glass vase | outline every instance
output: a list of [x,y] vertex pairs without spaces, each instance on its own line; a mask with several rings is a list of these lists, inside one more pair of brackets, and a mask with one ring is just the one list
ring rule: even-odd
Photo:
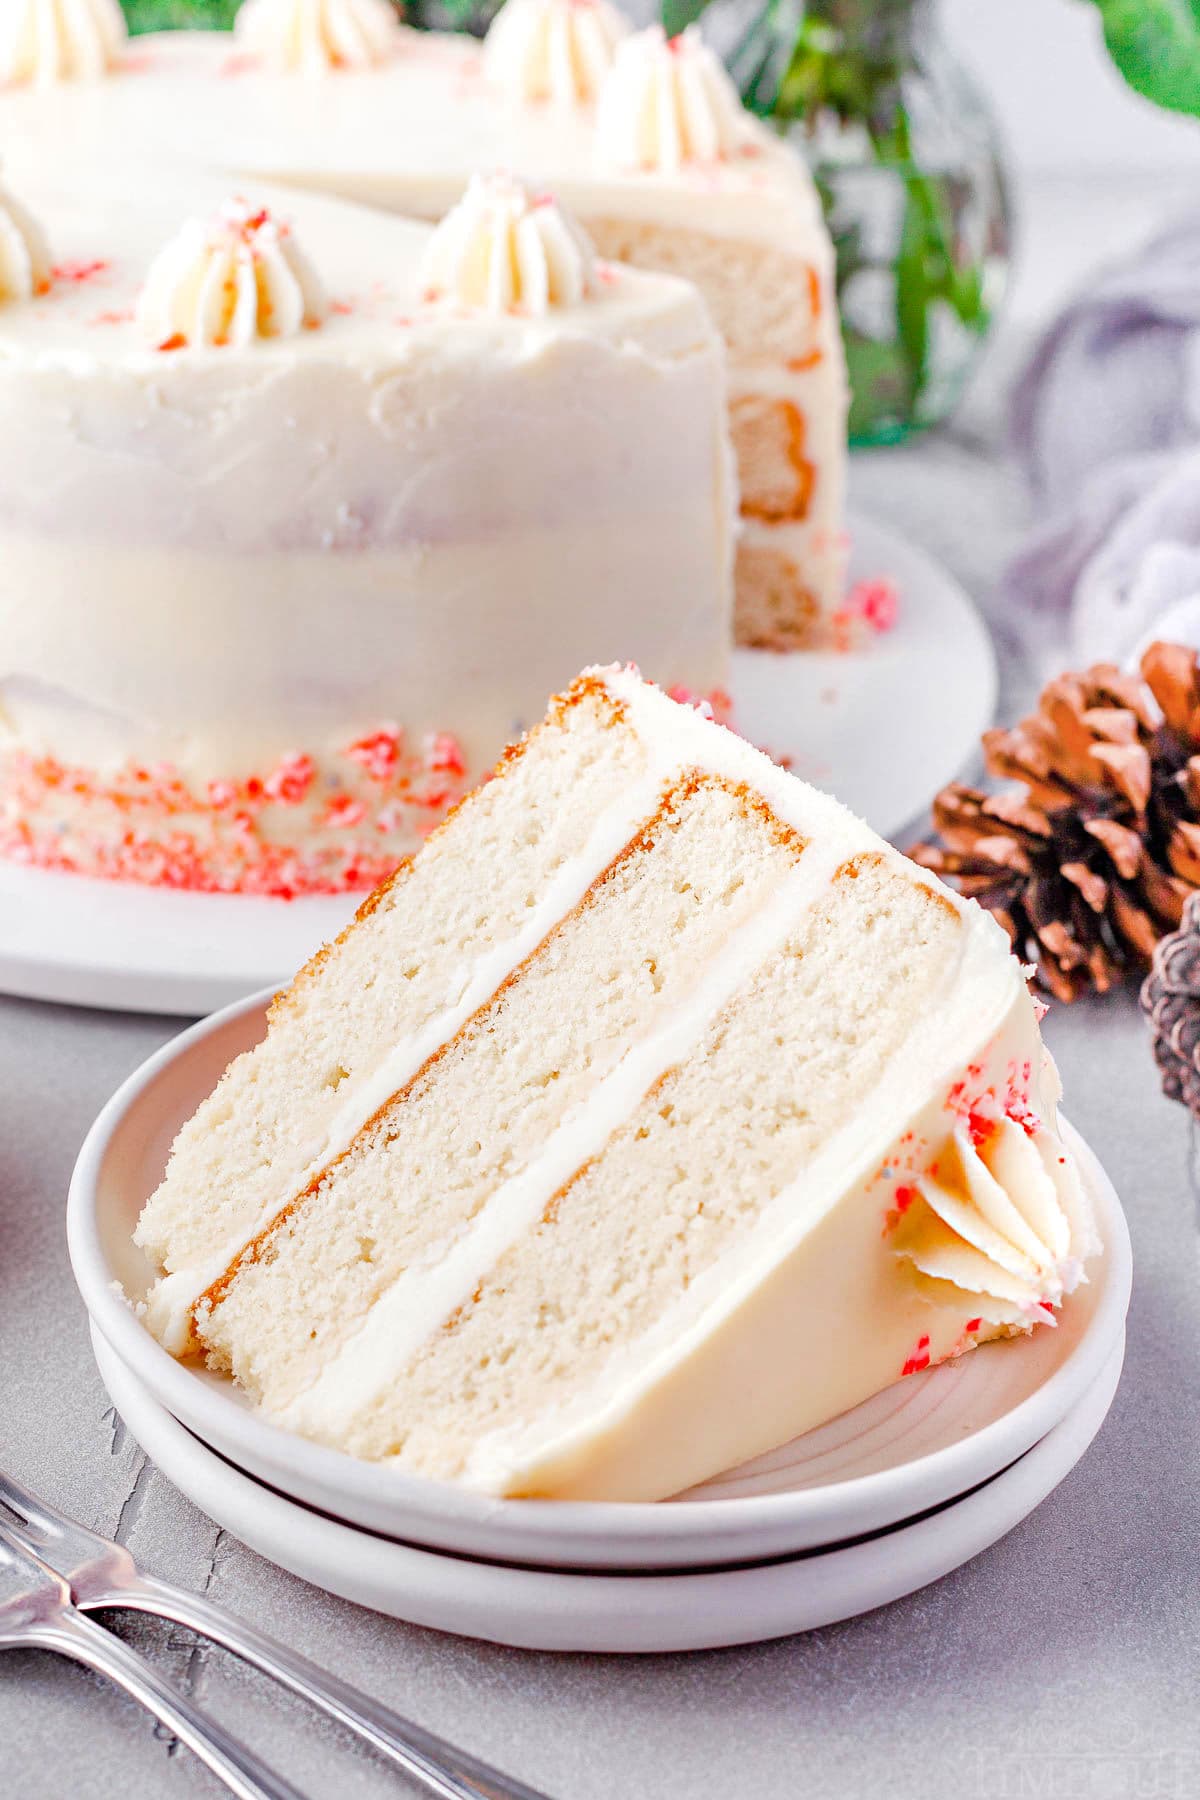
[[942,39],[931,0],[770,0],[730,59],[746,101],[798,140],[818,183],[837,254],[837,287],[852,395],[849,436],[856,446],[894,442],[945,419],[954,408],[994,319],[1006,283],[1010,245],[1008,204],[997,138],[989,109]]

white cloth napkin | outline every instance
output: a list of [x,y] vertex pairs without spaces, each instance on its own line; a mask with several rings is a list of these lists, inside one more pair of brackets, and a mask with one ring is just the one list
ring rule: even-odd
[[1130,660],[1154,636],[1172,636],[1200,646],[1200,218],[1180,224],[1099,277],[1092,289],[1074,302],[1048,332],[1016,387],[1013,404],[1013,442],[1027,472],[1040,517],[1029,543],[1006,571],[1003,598],[1035,654],[1066,639],[1071,661]]

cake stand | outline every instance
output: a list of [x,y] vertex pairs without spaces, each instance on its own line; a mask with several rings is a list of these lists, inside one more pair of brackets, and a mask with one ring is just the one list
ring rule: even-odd
[[[852,518],[849,584],[884,577],[900,597],[896,625],[857,651],[808,653],[735,652],[732,683],[735,719],[743,734],[812,783],[829,789],[880,832],[904,846],[907,827],[974,755],[980,733],[993,719],[997,667],[989,635],[969,597],[947,572],[903,537],[865,517]],[[77,1005],[201,1015],[269,984],[283,984],[310,954],[345,925],[361,896],[304,898],[291,901],[180,892],[106,883],[0,863],[0,991]]]

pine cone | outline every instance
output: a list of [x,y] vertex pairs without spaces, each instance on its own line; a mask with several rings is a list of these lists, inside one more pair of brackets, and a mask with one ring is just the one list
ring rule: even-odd
[[1014,727],[985,732],[983,746],[988,774],[1022,784],[997,794],[953,782],[938,795],[932,811],[936,837],[910,851],[913,858],[986,906],[1005,925],[1016,951],[1032,964],[1039,986],[1067,1003],[1089,989],[1101,992],[1148,966],[1159,938],[1179,925],[1186,899],[1200,884],[1200,676],[1195,653],[1183,646],[1155,643],[1142,658],[1140,677],[1104,664],[1056,678],[1042,691],[1036,712]]
[[1154,1054],[1161,1073],[1163,1090],[1169,1098],[1182,1101],[1196,1118],[1200,1118],[1200,894],[1193,894],[1185,905],[1182,928],[1162,938],[1154,951],[1151,970],[1141,988],[1141,1006],[1151,1026]]

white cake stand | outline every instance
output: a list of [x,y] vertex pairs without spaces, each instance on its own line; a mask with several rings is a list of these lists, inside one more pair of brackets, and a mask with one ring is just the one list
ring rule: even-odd
[[[885,575],[897,588],[901,609],[896,627],[855,653],[786,654],[740,651],[734,657],[733,694],[736,721],[743,734],[816,784],[828,788],[882,833],[904,844],[904,829],[971,757],[996,704],[996,664],[987,630],[967,595],[948,573],[904,538],[867,518],[851,520],[850,583]],[[0,864],[0,991],[81,1005],[199,1015],[267,985],[284,982],[308,955],[342,927],[358,902],[355,896],[288,901],[185,893],[94,881]]]

